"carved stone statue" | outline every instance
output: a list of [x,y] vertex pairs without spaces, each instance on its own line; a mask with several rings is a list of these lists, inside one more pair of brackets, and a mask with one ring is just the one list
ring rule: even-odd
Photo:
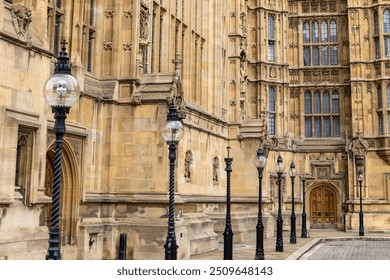
[[148,40],[149,34],[149,17],[150,15],[149,10],[147,5],[143,0],[141,4],[140,15],[140,38],[144,40]]
[[245,71],[245,62],[246,56],[245,52],[241,52],[240,67],[240,92],[246,92],[246,81],[248,76],[246,72]]
[[213,163],[213,183],[214,185],[218,185],[218,173],[219,165],[219,161],[218,157],[215,157]]
[[32,20],[32,11],[28,8],[19,3],[15,3],[17,4],[12,5],[11,11],[12,21],[16,31],[16,33],[25,39],[31,39],[31,37],[28,32],[28,28]]
[[174,60],[172,61],[175,65],[175,73],[173,79],[172,78],[171,94],[174,100],[174,103],[177,108],[179,117],[181,119],[185,119],[187,113],[186,104],[184,99],[184,95],[182,87],[181,76],[181,66],[182,62],[183,62],[179,53],[177,53]]
[[193,160],[193,156],[191,151],[189,150],[188,150],[185,155],[185,172],[184,174],[186,183],[187,182],[191,182],[191,177],[190,166]]

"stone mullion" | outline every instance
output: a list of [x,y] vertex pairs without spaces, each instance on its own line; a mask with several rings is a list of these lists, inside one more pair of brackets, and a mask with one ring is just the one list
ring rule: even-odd
[[[118,43],[117,50],[118,48],[118,58],[122,61],[120,70],[119,75],[121,77],[135,77],[139,78],[138,66],[143,62],[139,60],[144,58],[141,56],[136,56],[139,52],[139,45],[140,37],[139,32],[135,32],[140,30],[140,21],[138,16],[134,16],[140,14],[140,5],[134,5],[133,1],[126,0],[121,8],[123,11],[118,11],[117,16],[119,18],[121,29],[123,30],[120,35],[121,37]],[[147,69],[143,69],[144,72],[147,72]]]
[[77,22],[80,24],[76,24],[73,28],[74,28],[72,34],[72,44],[69,46],[70,50],[70,57],[72,57],[73,53],[77,54],[81,57],[82,57],[83,45],[83,33],[82,20],[83,2],[85,1],[75,1],[72,11],[73,13],[73,22]]

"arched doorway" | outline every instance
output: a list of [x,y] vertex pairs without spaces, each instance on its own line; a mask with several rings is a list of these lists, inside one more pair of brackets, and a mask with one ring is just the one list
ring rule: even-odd
[[[78,203],[80,194],[79,193],[79,176],[77,166],[77,161],[74,155],[74,153],[70,145],[65,140],[63,145],[62,162],[61,191],[60,229],[61,227],[61,245],[76,245],[77,227]],[[55,152],[54,151],[54,142],[48,150],[46,157],[45,195],[51,197],[53,189],[54,161]],[[50,227],[51,219],[51,204],[47,206],[45,222],[47,227]]]
[[335,229],[337,221],[337,199],[336,194],[332,188],[325,186],[320,186],[313,189],[310,193],[310,229]]

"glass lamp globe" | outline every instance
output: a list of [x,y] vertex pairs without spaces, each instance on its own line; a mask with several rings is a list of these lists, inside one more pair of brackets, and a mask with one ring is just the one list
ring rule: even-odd
[[278,159],[277,157],[276,172],[279,173],[283,173],[285,168],[281,155],[279,153]]
[[257,154],[255,158],[254,159],[254,165],[258,168],[264,168],[266,165],[267,160],[266,159],[264,155],[263,150],[262,148],[259,148],[257,152]]
[[78,83],[76,79],[72,75],[64,73],[59,73],[51,76],[46,82],[44,86],[44,96],[46,100],[50,106],[57,106],[70,107],[78,100],[80,92]]
[[363,181],[363,174],[362,170],[359,170],[358,175],[358,181],[361,182]]
[[296,177],[298,174],[297,170],[293,161],[290,166],[289,173],[290,177]]
[[167,122],[162,133],[162,135],[165,141],[168,142],[178,142],[183,136],[184,132],[182,123],[178,120],[173,120],[175,121],[167,121]]
[[174,102],[172,102],[169,107],[166,124],[162,132],[162,136],[167,143],[172,142],[178,142],[183,136],[184,132],[183,125],[181,121],[178,116],[177,110],[173,103]]

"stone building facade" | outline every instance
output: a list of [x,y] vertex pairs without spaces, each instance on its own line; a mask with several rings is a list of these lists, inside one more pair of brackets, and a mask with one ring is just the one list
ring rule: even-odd
[[[192,255],[216,249],[221,241],[225,222],[226,194],[225,158],[227,145],[233,158],[232,189],[232,219],[235,244],[253,239],[257,219],[258,179],[253,160],[260,145],[266,150],[268,163],[264,171],[262,202],[267,239],[273,237],[278,201],[277,175],[274,166],[280,153],[286,166],[281,188],[284,229],[288,230],[292,203],[291,180],[287,171],[293,160],[301,177],[295,179],[295,205],[299,225],[304,192],[309,228],[357,231],[359,226],[359,200],[362,195],[365,229],[369,231],[390,231],[390,0],[295,1],[281,0],[79,0],[2,0],[0,6],[0,259],[44,259],[48,245],[54,150],[53,115],[43,96],[43,84],[52,75],[61,40],[66,40],[72,64],[72,73],[80,84],[81,96],[68,115],[63,156],[61,219],[62,254],[64,259],[114,259],[118,257],[119,233],[127,233],[127,257],[133,259],[162,258],[167,229],[168,177],[168,149],[160,134],[166,120],[168,102],[175,102],[186,131],[179,144],[176,164],[175,191],[176,234],[179,246],[178,259],[187,259]],[[360,169],[364,175],[362,194],[356,178]],[[305,192],[301,183],[302,175],[306,178]]]

